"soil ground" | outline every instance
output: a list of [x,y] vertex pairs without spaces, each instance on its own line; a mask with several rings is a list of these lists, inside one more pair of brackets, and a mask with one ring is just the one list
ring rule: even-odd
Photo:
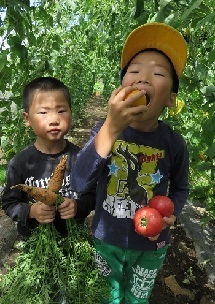
[[[205,269],[202,263],[198,259],[195,249],[194,240],[187,235],[183,225],[178,221],[172,230],[172,240],[169,247],[165,263],[157,278],[156,284],[151,297],[150,304],[215,304],[215,286],[211,283],[208,282],[208,277]],[[73,128],[71,135],[71,141],[83,147],[84,143],[88,140],[90,133],[91,127],[95,125],[97,121],[105,117],[106,109],[100,97],[94,97],[88,105],[84,117]],[[4,272],[3,262],[7,262],[10,264],[16,254],[16,249],[12,248],[11,241],[5,245],[10,251],[6,258],[0,255],[1,264],[0,262],[1,272]],[[6,220],[4,225],[1,221],[1,230],[3,224],[5,229],[12,226],[10,220]],[[2,211],[0,213],[0,219],[5,216]],[[15,231],[12,227],[12,235],[15,236]],[[0,241],[0,248],[2,245]]]

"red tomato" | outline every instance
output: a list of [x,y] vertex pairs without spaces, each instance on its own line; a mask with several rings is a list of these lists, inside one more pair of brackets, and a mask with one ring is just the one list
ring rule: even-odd
[[162,231],[163,225],[163,221],[162,217],[159,213],[158,211],[153,208],[147,207],[142,207],[136,211],[134,218],[134,221],[135,229],[137,233],[146,237],[153,237],[157,235]]
[[174,210],[174,205],[170,198],[166,196],[154,196],[149,202],[148,206],[157,210],[162,216],[163,217],[169,217],[173,214]]

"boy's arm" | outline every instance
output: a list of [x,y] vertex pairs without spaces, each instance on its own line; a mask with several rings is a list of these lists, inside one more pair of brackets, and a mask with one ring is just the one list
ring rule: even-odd
[[101,157],[106,158],[110,153],[115,142],[123,130],[138,119],[142,115],[147,111],[147,106],[129,107],[133,102],[145,94],[141,91],[133,96],[126,99],[126,96],[134,89],[130,85],[129,87],[123,88],[121,87],[114,91],[112,93],[108,103],[108,110],[106,119],[103,125],[95,138],[95,147],[97,152]]
[[30,219],[29,216],[31,206],[30,205],[28,199],[28,195],[25,193],[16,189],[10,189],[10,187],[16,184],[23,183],[22,179],[21,178],[18,174],[19,170],[9,163],[7,168],[6,179],[6,183],[2,196],[1,201],[2,199],[2,208],[5,212],[12,220],[17,222],[22,226],[26,228],[26,234],[28,229],[30,229],[34,228],[37,224],[35,219]]
[[76,198],[77,206],[77,212],[75,218],[81,219],[85,219],[90,213],[91,211],[95,210],[95,206],[96,200],[95,192],[93,189],[92,192],[89,192],[85,194],[80,195],[80,196],[77,200]]
[[108,104],[108,111],[106,119],[102,126],[98,124],[92,131],[91,138],[78,155],[77,159],[73,165],[71,176],[71,183],[76,192],[85,193],[95,186],[99,178],[103,168],[115,142],[123,130],[147,111],[147,107],[145,106],[130,107],[131,104],[137,99],[145,93],[141,92],[125,100],[126,96],[134,89],[132,87],[120,88],[112,92],[112,94]]
[[186,202],[188,198],[189,192],[189,155],[186,144],[183,140],[183,142],[182,146],[175,159],[175,163],[171,171],[169,190],[169,191],[168,195],[173,202],[175,207],[174,212],[174,216],[178,217]]
[[[189,193],[189,183],[188,179],[189,175],[189,154],[186,145],[186,144],[183,140],[183,144],[181,149],[178,153],[177,157],[175,159],[175,163],[171,171],[170,182],[168,194],[168,197],[173,201],[174,205],[174,214],[169,217],[164,217],[163,220],[164,221],[163,225],[163,229],[164,229],[168,227],[173,226],[177,218],[180,214],[187,200]],[[158,236],[148,238],[152,241],[154,241],[158,239],[159,235],[156,235]]]

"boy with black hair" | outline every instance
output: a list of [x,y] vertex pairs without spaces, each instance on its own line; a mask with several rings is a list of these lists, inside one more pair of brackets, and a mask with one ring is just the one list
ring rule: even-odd
[[[97,265],[111,285],[111,298],[107,303],[115,304],[120,303],[124,299],[125,304],[149,303],[149,299],[158,271],[162,267],[170,239],[170,227],[179,215],[187,199],[189,190],[188,181],[189,162],[186,144],[182,137],[159,119],[164,107],[171,107],[175,103],[179,80],[186,63],[187,49],[185,41],[180,33],[170,26],[162,23],[150,23],[141,26],[134,30],[128,37],[123,48],[121,64],[121,86],[113,92],[109,100],[106,120],[95,127],[92,131],[92,136],[90,140],[79,154],[72,170],[71,181],[74,188],[77,192],[86,193],[93,185],[97,185],[97,196],[95,214],[92,225],[97,255]],[[163,217],[163,230],[159,235],[149,238],[141,236],[135,231],[133,219],[136,211],[143,206],[148,205],[148,200],[157,195],[167,196],[174,202],[174,214],[168,218]],[[144,95],[146,96],[147,105],[131,106]],[[136,94],[128,95],[135,90],[139,90]]]
[[[26,126],[32,128],[36,136],[36,141],[27,147],[10,160],[7,170],[6,181],[6,185],[2,197],[2,207],[5,211],[7,215],[17,222],[17,230],[23,236],[29,236],[33,228],[40,224],[51,223],[52,221],[61,235],[66,233],[66,219],[74,217],[81,223],[95,207],[95,198],[94,193],[90,191],[84,195],[78,196],[70,184],[70,172],[80,148],[67,140],[63,137],[69,132],[71,121],[71,99],[69,90],[67,86],[57,79],[52,77],[41,77],[33,80],[25,86],[23,93],[23,116]],[[62,186],[59,192],[65,199],[63,203],[56,210],[55,206],[49,206],[39,202],[33,202],[33,199],[23,192],[16,189],[11,189],[11,186],[18,184],[47,188],[50,177],[63,155],[67,155],[67,160],[66,169]]]

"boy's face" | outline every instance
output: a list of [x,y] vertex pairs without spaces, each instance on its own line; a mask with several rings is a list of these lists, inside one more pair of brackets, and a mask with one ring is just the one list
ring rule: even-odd
[[172,87],[173,83],[171,66],[167,59],[161,54],[155,51],[146,51],[139,54],[132,60],[122,81],[122,87],[133,86],[140,90],[144,90],[148,96],[150,100],[147,106],[148,110],[144,115],[144,120],[151,119],[157,119],[160,115],[164,107],[166,106],[168,107],[173,105],[175,101],[176,97],[176,93],[172,93]]
[[58,90],[54,91],[39,91],[39,90],[34,93],[32,102],[29,109],[29,113],[24,112],[23,116],[27,126],[31,126],[34,132],[40,140],[51,141],[58,141],[63,139],[64,135],[68,132],[70,128],[71,116],[71,111],[68,102],[65,97],[62,91]]

